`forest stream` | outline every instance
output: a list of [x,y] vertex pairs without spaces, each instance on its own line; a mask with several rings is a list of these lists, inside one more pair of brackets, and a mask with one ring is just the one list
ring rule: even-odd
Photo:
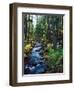
[[24,73],[27,74],[34,74],[45,73],[47,70],[47,64],[46,64],[44,59],[43,56],[43,48],[41,44],[42,43],[37,42],[36,43],[31,52],[31,53],[28,58],[29,60],[29,62],[25,65],[24,69],[25,67]]
[[63,15],[53,15],[55,14],[44,15],[26,14],[23,13],[22,15],[23,19],[23,25],[24,37],[23,35],[24,41],[24,49],[23,47],[24,55],[24,74],[34,74],[51,73],[62,73],[63,71]]

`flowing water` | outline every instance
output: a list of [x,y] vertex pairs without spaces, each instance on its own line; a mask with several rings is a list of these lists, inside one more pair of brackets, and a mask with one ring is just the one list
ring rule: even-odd
[[43,57],[43,48],[41,43],[37,42],[36,43],[32,50],[30,55],[28,57],[29,62],[28,63],[24,65],[24,74],[34,74],[45,73],[47,70],[47,64],[45,63],[45,59]]

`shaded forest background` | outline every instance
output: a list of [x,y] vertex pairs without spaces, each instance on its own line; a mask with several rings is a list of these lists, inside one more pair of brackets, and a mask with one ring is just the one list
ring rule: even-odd
[[43,50],[42,48],[43,52],[42,50],[43,53],[42,56],[47,64],[48,68],[46,71],[47,72],[53,73],[58,72],[63,72],[63,15],[36,15],[28,14],[24,14],[24,19],[23,17],[24,21],[24,59],[25,57],[24,61],[25,65],[30,62],[28,62],[28,57],[29,57],[36,43],[36,42],[41,43]]

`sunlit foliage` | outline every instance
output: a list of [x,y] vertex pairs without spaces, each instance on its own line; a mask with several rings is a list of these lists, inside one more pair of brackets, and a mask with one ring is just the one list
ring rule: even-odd
[[63,15],[38,15],[26,14],[22,17],[24,17],[24,64],[25,62],[24,67],[24,73],[27,74],[45,73],[62,73],[63,71]]

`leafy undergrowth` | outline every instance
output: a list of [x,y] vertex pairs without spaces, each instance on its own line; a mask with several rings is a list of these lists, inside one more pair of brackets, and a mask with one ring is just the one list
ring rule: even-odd
[[[25,73],[27,74],[31,74],[34,73],[32,74],[41,73],[62,73],[63,71],[63,48],[53,49],[50,44],[49,47],[46,47],[46,51],[44,47],[44,52],[41,45],[40,46],[40,42],[38,47],[34,46],[33,48],[31,44],[26,44],[24,48],[25,49],[24,52],[25,58],[24,56],[25,63],[26,61],[25,68]],[[44,53],[42,55],[39,53]],[[27,66],[27,70],[26,68]]]
[[48,51],[48,54],[49,58],[47,62],[48,64],[48,71],[46,72],[56,73],[63,72],[63,49],[62,48],[58,49],[54,49],[50,48]]

